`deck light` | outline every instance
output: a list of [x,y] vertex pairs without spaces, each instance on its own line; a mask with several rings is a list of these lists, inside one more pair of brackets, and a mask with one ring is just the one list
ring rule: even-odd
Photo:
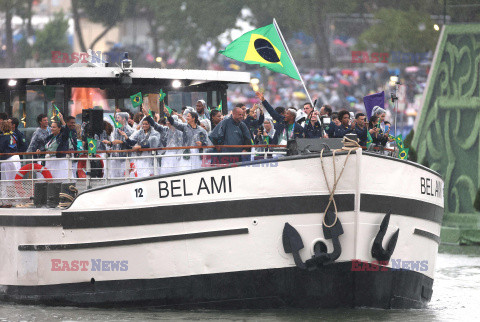
[[132,60],[130,60],[128,56],[128,52],[126,52],[125,51],[123,60],[121,62],[121,67],[124,73],[131,73],[133,70],[132,64]]
[[14,87],[15,85],[16,87],[17,81],[12,79],[8,81],[8,86]]
[[182,84],[179,80],[173,80],[172,83],[172,87],[175,88],[179,88],[183,85]]

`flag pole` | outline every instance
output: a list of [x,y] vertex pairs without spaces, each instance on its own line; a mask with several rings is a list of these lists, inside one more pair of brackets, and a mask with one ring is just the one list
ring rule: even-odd
[[275,19],[274,17],[273,22],[276,29],[288,54],[300,78],[300,80],[303,86],[309,100],[313,108],[315,108],[315,107],[304,82],[302,77],[291,54],[289,50],[288,46],[285,40]]

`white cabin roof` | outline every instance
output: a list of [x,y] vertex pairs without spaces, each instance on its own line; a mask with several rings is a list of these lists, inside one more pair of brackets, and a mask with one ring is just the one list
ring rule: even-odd
[[[114,75],[114,72],[121,72],[120,67],[52,67],[50,68],[4,68],[0,69],[0,79],[29,79],[33,80],[38,79],[65,78],[110,78],[114,79],[119,77]],[[133,68],[133,72],[129,75],[134,79],[160,79],[206,81],[216,81],[232,83],[250,83],[250,73],[246,72],[205,70],[170,69],[148,68]]]

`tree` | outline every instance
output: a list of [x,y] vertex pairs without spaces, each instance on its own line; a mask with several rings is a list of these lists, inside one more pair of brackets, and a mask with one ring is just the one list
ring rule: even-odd
[[361,34],[359,41],[359,49],[371,49],[377,51],[384,52],[401,51],[399,52],[419,53],[434,50],[436,45],[439,33],[432,28],[434,24],[429,14],[417,10],[412,7],[407,11],[385,8],[380,9],[375,15],[379,22],[373,25]]
[[298,0],[294,1],[284,0],[267,0],[261,1],[249,0],[246,5],[251,9],[253,16],[253,23],[258,27],[272,23],[273,17],[277,20],[287,41],[289,36],[293,35],[294,32],[302,32],[314,38],[315,50],[319,67],[328,68],[332,67],[333,62],[330,56],[330,49],[328,33],[330,27],[328,23],[328,15],[331,13],[349,13],[354,12],[358,9],[359,5],[356,0]]
[[92,42],[89,47],[92,51],[97,42],[102,38],[116,25],[127,17],[131,15],[135,7],[135,2],[126,0],[81,0],[83,1],[72,0],[72,14],[74,17],[76,34],[83,51],[86,50],[83,38],[81,33],[80,18],[80,10],[82,10],[85,17],[92,22],[101,23],[105,28]]
[[63,12],[59,12],[54,15],[53,19],[45,25],[43,30],[37,30],[36,35],[36,41],[34,45],[34,49],[39,55],[39,60],[47,60],[51,59],[52,51],[69,52],[71,48],[67,37],[68,23],[68,19],[65,18]]
[[5,21],[6,43],[6,67],[15,67],[14,59],[13,42],[13,37],[12,20],[16,3],[16,0],[0,0],[0,5],[1,11],[5,12]]
[[158,48],[160,40],[170,45],[171,49],[176,51],[178,58],[186,58],[189,66],[195,66],[196,59],[196,55],[200,46],[208,41],[216,42],[219,35],[228,29],[235,27],[236,22],[244,5],[236,1],[222,0],[204,0],[200,1],[184,0],[171,0],[165,5],[161,5],[158,1],[150,0],[137,1],[137,7],[141,16],[146,18],[149,24],[149,34],[152,39],[153,45],[153,55],[160,53]]
[[86,52],[88,50],[87,49],[84,42],[82,31],[80,24],[80,15],[78,7],[78,0],[71,0],[71,6],[72,14],[74,22],[74,26],[75,34],[77,38],[80,48],[82,52]]

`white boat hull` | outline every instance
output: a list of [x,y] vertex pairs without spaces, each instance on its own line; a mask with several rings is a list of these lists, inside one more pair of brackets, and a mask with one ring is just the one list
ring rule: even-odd
[[[203,307],[249,307],[280,306],[313,307],[366,306],[387,308],[394,307],[421,307],[430,300],[443,210],[443,181],[436,173],[416,164],[358,152],[349,156],[335,193],[335,198],[344,232],[339,238],[343,250],[334,263],[308,271],[296,267],[292,255],[285,253],[281,234],[287,222],[299,232],[305,246],[299,253],[303,261],[313,257],[315,243],[322,240],[332,252],[332,241],[324,238],[322,227],[323,215],[329,196],[318,155],[286,158],[272,163],[217,169],[208,169],[148,178],[91,190],[80,194],[68,210],[44,209],[1,209],[0,216],[0,285],[0,299],[28,303],[92,306],[141,305]],[[373,241],[387,210],[392,212],[383,247],[399,228],[398,240],[390,260],[384,265],[365,264],[376,260],[371,253]],[[330,188],[333,183],[332,156],[323,157]],[[337,174],[343,165],[347,156],[343,154],[335,157]]]

